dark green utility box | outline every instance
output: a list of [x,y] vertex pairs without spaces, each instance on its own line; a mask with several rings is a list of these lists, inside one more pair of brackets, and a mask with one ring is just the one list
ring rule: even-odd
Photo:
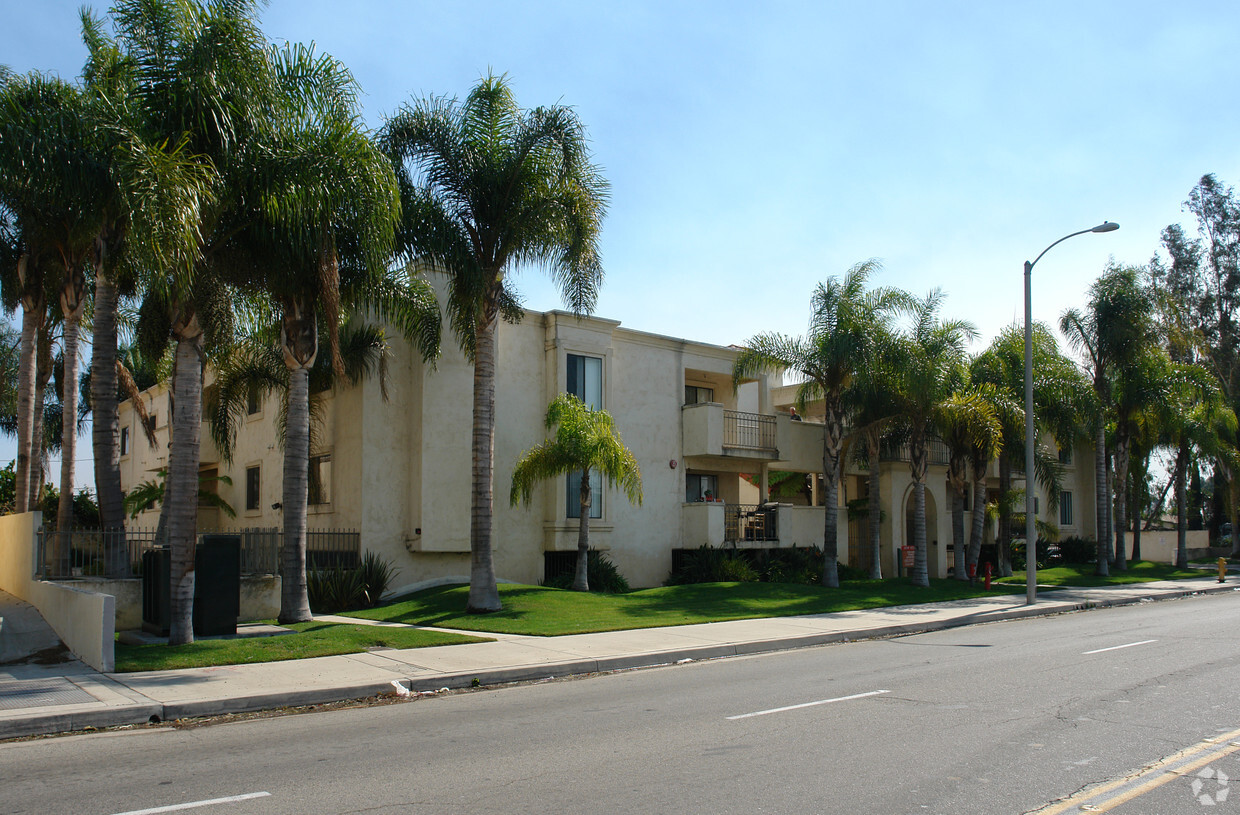
[[[193,628],[195,637],[235,635],[240,614],[240,558],[241,536],[236,534],[208,534],[202,535],[196,548],[196,565],[193,613]],[[170,629],[170,551],[165,547],[144,552],[142,570],[143,630],[166,637]]]

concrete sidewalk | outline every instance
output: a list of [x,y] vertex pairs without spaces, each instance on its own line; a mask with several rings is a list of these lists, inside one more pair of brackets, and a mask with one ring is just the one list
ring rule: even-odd
[[[1211,578],[1084,589],[1064,589],[1040,594],[1036,606],[1027,606],[1019,595],[807,616],[771,618],[554,637],[538,637],[460,632],[495,638],[493,642],[364,653],[270,663],[138,673],[100,674],[76,661],[52,666],[24,665],[0,666],[0,738],[4,738],[349,700],[387,693],[408,693],[491,684],[625,669],[944,629],[975,624],[1240,589],[1240,581],[1233,575],[1224,585]],[[323,617],[356,623],[358,619]]]

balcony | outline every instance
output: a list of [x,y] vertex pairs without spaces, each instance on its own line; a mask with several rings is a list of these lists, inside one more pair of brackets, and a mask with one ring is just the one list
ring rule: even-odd
[[[757,548],[797,546],[823,546],[825,509],[821,507],[806,507],[783,504],[748,505],[713,503],[687,503],[682,506],[682,547],[692,549],[705,545],[714,547],[727,546]],[[841,552],[847,552],[848,528],[847,513],[841,510],[838,517],[838,541]]]
[[682,407],[683,454],[686,458],[694,456],[736,457],[770,461],[778,458],[777,440],[777,424],[775,416],[724,409],[720,403],[697,403]]
[[[950,452],[946,443],[936,435],[929,434],[927,440],[928,465],[948,465],[950,456]],[[880,449],[880,460],[886,462],[909,462],[911,458],[910,445],[906,442],[897,444],[885,440]]]

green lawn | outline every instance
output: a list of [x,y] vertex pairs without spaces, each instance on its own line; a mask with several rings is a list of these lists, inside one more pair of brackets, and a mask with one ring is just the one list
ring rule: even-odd
[[[1037,570],[1037,584],[1044,585],[1090,587],[1159,581],[1209,577],[1212,573],[1199,570],[1182,570],[1170,565],[1140,561],[1129,563],[1127,571],[1110,570],[1110,576],[1106,578],[1095,576],[1093,564],[1073,564]],[[1018,571],[1009,578],[1004,578],[999,582],[1024,585],[1026,580],[1026,572]]]
[[[465,614],[468,586],[439,587],[420,592],[403,601],[378,608],[346,613],[355,617],[481,631],[548,636],[712,622],[717,621],[823,613],[988,596],[979,583],[976,588],[953,580],[932,580],[930,588],[915,588],[905,580],[847,581],[839,590],[798,584],[747,583],[717,583],[661,587],[617,595],[583,593],[526,585],[501,585],[499,589],[504,608],[499,612],[483,615]],[[1016,587],[996,587],[989,595],[1016,593]]]
[[298,633],[268,637],[199,640],[183,646],[151,645],[136,646],[117,643],[115,647],[116,672],[127,672],[201,667],[277,661],[362,652],[374,648],[391,648],[402,649],[487,641],[483,638],[413,629],[399,629],[362,625],[311,622],[284,626]]

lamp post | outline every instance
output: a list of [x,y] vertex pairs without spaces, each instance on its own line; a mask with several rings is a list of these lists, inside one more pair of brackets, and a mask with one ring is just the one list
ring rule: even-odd
[[1025,457],[1026,531],[1025,544],[1027,583],[1027,605],[1033,605],[1036,601],[1036,548],[1035,479],[1035,437],[1033,399],[1032,324],[1031,301],[1031,273],[1034,266],[1051,248],[1068,239],[1088,232],[1101,233],[1113,231],[1120,227],[1117,223],[1105,221],[1098,226],[1066,235],[1048,246],[1031,262],[1026,260],[1024,267],[1025,351],[1024,375],[1025,379]]

